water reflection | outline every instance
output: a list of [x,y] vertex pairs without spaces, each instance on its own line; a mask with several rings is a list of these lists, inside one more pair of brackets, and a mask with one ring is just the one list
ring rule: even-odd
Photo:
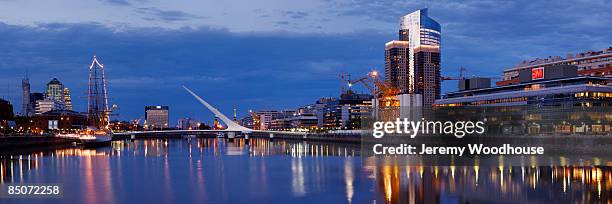
[[377,189],[382,192],[387,203],[438,203],[455,202],[462,203],[481,202],[488,203],[502,200],[511,203],[538,202],[546,203],[551,202],[575,202],[584,203],[611,202],[612,178],[612,173],[608,167],[509,167],[487,168],[475,166],[471,167],[466,166],[458,167],[449,166],[441,167],[396,166],[388,165],[381,167],[380,171],[372,171],[374,177],[376,177]]
[[0,183],[37,182],[59,182],[65,185],[65,199],[77,203],[151,202],[157,201],[206,202],[216,203],[228,201],[237,202],[304,202],[323,201],[335,203],[402,203],[491,202],[501,199],[505,202],[578,202],[582,203],[603,202],[612,202],[612,171],[610,167],[597,165],[583,166],[540,166],[532,157],[522,166],[506,167],[502,158],[497,166],[482,166],[477,163],[472,166],[444,166],[432,167],[386,163],[380,166],[366,165],[372,161],[361,161],[358,145],[319,143],[296,141],[258,139],[229,141],[222,139],[150,139],[151,140],[116,141],[109,147],[93,149],[73,148],[15,154],[0,155]]

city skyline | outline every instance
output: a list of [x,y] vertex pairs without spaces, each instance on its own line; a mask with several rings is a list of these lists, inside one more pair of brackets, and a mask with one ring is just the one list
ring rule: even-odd
[[[338,97],[341,85],[336,73],[343,70],[354,75],[365,74],[374,67],[380,71],[384,69],[384,43],[397,37],[398,17],[424,7],[429,7],[431,17],[441,23],[444,31],[442,58],[442,76],[457,76],[459,66],[468,67],[468,75],[500,76],[502,70],[512,66],[524,59],[602,49],[609,46],[610,32],[610,3],[593,1],[577,4],[574,13],[565,12],[569,2],[543,6],[541,1],[530,3],[526,11],[513,16],[522,3],[493,4],[468,2],[463,4],[446,2],[416,3],[375,11],[376,6],[367,2],[360,3],[364,8],[349,7],[354,10],[323,21],[330,13],[312,11],[317,6],[306,6],[310,11],[300,11],[300,5],[265,8],[271,17],[260,17],[252,19],[253,28],[241,28],[231,20],[216,23],[224,26],[206,25],[207,19],[216,19],[223,14],[204,16],[176,6],[175,12],[156,10],[152,2],[113,1],[109,3],[101,1],[95,4],[106,5],[100,10],[117,7],[120,14],[129,9],[133,14],[157,16],[149,20],[153,25],[136,26],[128,22],[122,27],[105,24],[113,19],[85,19],[77,22],[69,15],[53,18],[16,20],[13,12],[0,12],[0,33],[7,39],[0,48],[6,54],[1,57],[0,71],[5,73],[0,78],[6,88],[0,95],[4,98],[10,88],[10,100],[16,111],[21,110],[20,83],[28,69],[32,92],[42,92],[45,83],[56,77],[71,89],[75,111],[85,111],[86,101],[83,97],[87,86],[87,67],[92,55],[97,54],[108,68],[110,103],[120,105],[119,119],[135,119],[141,116],[144,105],[170,105],[172,110],[170,122],[174,124],[178,118],[188,117],[212,121],[212,115],[201,109],[179,87],[183,84],[194,84],[193,88],[212,101],[225,113],[230,113],[235,105],[241,117],[250,109],[275,108],[293,108],[312,103],[319,97]],[[456,81],[444,82],[443,93],[456,89]],[[602,19],[595,23],[577,15],[577,11],[588,13],[591,18]],[[258,21],[276,17],[277,28]],[[13,2],[2,2],[0,8],[17,10]],[[187,28],[169,28],[163,24],[186,24]],[[345,23],[356,27],[338,29],[333,25]],[[320,29],[307,27],[314,23],[325,27]],[[360,24],[353,22],[362,18],[369,19]],[[556,28],[555,32],[545,32],[552,27]],[[464,11],[478,11],[467,15]],[[536,11],[542,11],[548,15],[540,15]],[[355,14],[366,9],[363,15]],[[33,6],[23,5],[24,10]]]

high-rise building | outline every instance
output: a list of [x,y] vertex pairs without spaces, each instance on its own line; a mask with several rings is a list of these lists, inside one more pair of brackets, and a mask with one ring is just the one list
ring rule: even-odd
[[145,126],[149,129],[166,128],[168,127],[169,115],[169,107],[167,106],[145,106]]
[[65,87],[64,86],[63,93],[63,101],[65,105],[66,110],[71,110],[73,109],[71,99],[70,92],[69,88]]
[[399,41],[391,41],[386,44],[385,80],[400,90],[400,94],[422,95],[423,106],[431,106],[440,96],[441,89],[440,84],[440,53],[441,27],[439,23],[429,17],[427,9],[422,9],[404,16],[400,18]]
[[64,99],[64,87],[62,83],[56,78],[54,78],[47,84],[46,97],[53,100],[62,101],[63,103]]
[[408,62],[409,46],[407,41],[401,41],[393,40],[385,44],[385,80],[391,85],[397,88],[400,94],[405,94],[409,93],[409,89],[408,84],[410,84],[409,79],[410,81],[408,70]]
[[25,116],[29,116],[33,114],[33,112],[30,100],[30,85],[28,77],[27,76],[23,79],[22,80],[22,110],[21,114]]

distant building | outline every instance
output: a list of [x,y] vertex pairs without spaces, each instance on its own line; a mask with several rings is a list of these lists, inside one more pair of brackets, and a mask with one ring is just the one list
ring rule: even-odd
[[64,101],[64,88],[63,84],[56,78],[53,78],[47,85],[46,93],[46,97],[57,101]]
[[22,78],[22,107],[21,114],[25,116],[30,116],[34,114],[33,106],[31,105],[30,98],[30,85],[29,80],[26,76],[23,80]]
[[199,129],[200,122],[191,118],[182,118],[177,121],[177,128],[184,130],[195,129]]
[[34,92],[32,93],[30,93],[30,105],[33,112],[35,109],[36,101],[43,100],[45,99],[45,95],[44,93]]
[[279,113],[279,111],[275,110],[261,110],[257,112],[257,116],[259,117],[259,122],[260,126],[259,129],[262,130],[267,130],[271,129],[272,123],[273,120],[276,119]]
[[11,120],[13,120],[14,117],[13,108],[12,104],[8,101],[6,100],[0,99],[0,125],[6,123],[6,121]]
[[477,77],[473,77],[471,78],[465,78],[459,79],[459,82],[458,87],[460,91],[464,90],[475,89],[487,88],[491,87],[491,79],[489,78]]
[[169,107],[167,106],[145,106],[145,127],[149,129],[162,128],[168,128],[169,116]]
[[346,95],[337,100],[330,100],[326,102],[322,110],[323,118],[323,127],[330,129],[361,129],[361,123],[362,117],[370,113],[370,109],[372,106],[372,102],[373,96],[366,94],[353,94],[349,95]]
[[53,110],[34,116],[33,121],[34,122],[33,127],[30,127],[33,132],[44,131],[50,131],[54,130],[70,132],[76,132],[87,127],[87,120],[86,115],[72,111],[66,110]]
[[245,127],[252,129],[259,129],[258,122],[256,122],[252,114],[250,114],[244,117],[240,120],[240,124]]
[[277,115],[276,119],[273,120],[271,124],[271,129],[276,130],[286,130],[305,129],[309,129],[317,127],[317,118],[315,114],[312,106],[305,106],[307,107],[302,107],[295,110],[288,109],[282,111]]
[[575,54],[569,54],[564,58],[557,56],[553,56],[543,59],[537,58],[529,61],[525,60],[513,67],[504,70],[500,81],[496,82],[496,86],[502,86],[515,84],[519,84],[519,72],[522,70],[530,70],[536,68],[546,67],[558,65],[575,65],[578,69],[577,76],[599,76],[612,77],[612,47],[610,47],[600,51],[590,51],[573,55]]
[[326,108],[327,104],[330,102],[338,100],[337,98],[328,97],[324,97],[317,100],[313,106],[314,110],[314,114],[316,115],[317,119],[317,127],[322,128],[320,127],[324,127],[324,115]]
[[290,116],[282,118],[278,118],[272,121],[271,128],[271,129],[276,130],[281,130],[304,129],[309,129],[317,127],[317,119],[316,115],[313,114],[315,113],[307,113],[305,114],[297,114]]
[[51,111],[56,110],[65,110],[65,108],[64,104],[60,101],[55,100],[53,99],[48,98],[41,100],[37,100],[36,103],[35,109],[35,113],[40,115],[41,114]]
[[65,106],[66,110],[73,110],[71,99],[70,91],[69,88],[65,87],[64,86],[63,93],[63,99]]

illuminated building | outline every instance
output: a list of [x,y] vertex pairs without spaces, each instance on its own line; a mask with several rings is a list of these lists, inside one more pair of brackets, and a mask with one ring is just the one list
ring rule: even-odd
[[65,106],[66,110],[72,110],[72,104],[71,99],[70,92],[69,88],[65,87],[64,86],[63,93],[63,99]]
[[401,95],[409,92],[408,83],[409,85],[408,65],[409,43],[406,41],[398,41],[394,40],[386,43],[385,46],[385,78],[386,82],[399,89]]
[[431,106],[440,96],[440,53],[441,27],[439,23],[428,17],[428,9],[422,9],[404,16],[400,18],[399,41],[391,41],[385,44],[386,53],[385,64],[385,81],[400,89],[400,94],[421,95],[423,106]]
[[271,129],[272,123],[273,120],[276,119],[279,113],[279,111],[275,110],[261,110],[257,112],[257,116],[259,117],[260,128],[258,129],[263,130],[267,130]]
[[612,106],[612,78],[592,76],[577,76],[577,66],[563,65],[559,65],[541,68],[537,67],[530,70],[521,70],[517,79],[517,84],[485,88],[464,90],[460,91],[447,93],[444,98],[436,101],[434,106],[514,106],[533,105],[540,106],[544,105],[587,106]]
[[255,127],[260,127],[256,125],[256,122],[252,114],[250,114],[244,117],[240,120],[240,124],[245,127],[252,129],[255,129]]
[[201,123],[191,118],[182,118],[178,120],[177,124],[177,128],[184,130],[195,129],[199,129],[199,124]]
[[45,99],[36,101],[35,109],[35,113],[38,114],[42,114],[50,111],[57,110],[65,110],[65,108],[64,104],[60,101],[55,100],[48,98]]
[[317,118],[317,127],[324,127],[324,114],[326,109],[326,105],[330,102],[332,101],[339,100],[336,98],[329,97],[325,97],[317,100],[314,105],[314,112]]
[[63,85],[57,78],[53,78],[47,85],[46,96],[47,98],[58,101],[63,101],[64,99],[64,87]]
[[87,120],[85,115],[73,111],[67,110],[53,110],[34,116],[33,119],[34,125],[30,127],[33,132],[40,131],[59,130],[57,131],[74,132],[83,129],[87,127]]
[[284,110],[280,112],[277,116],[277,118],[272,121],[271,125],[271,129],[276,130],[301,129],[309,129],[317,127],[317,122],[318,122],[316,114],[315,114],[313,106],[306,106],[300,108],[296,110]]
[[[68,88],[64,87],[62,83],[56,78],[53,78],[47,85],[47,87],[45,95],[46,99],[57,101],[55,102],[62,105],[60,110],[66,109],[67,110],[72,110],[72,104],[70,95],[70,91]],[[44,101],[45,105],[49,105],[51,103],[45,102]],[[53,110],[58,110],[57,108]],[[39,113],[40,115],[40,112],[36,112]]]
[[501,86],[515,84],[519,83],[518,79],[520,70],[530,70],[536,68],[553,66],[558,65],[574,65],[578,67],[578,76],[601,76],[612,77],[612,47],[607,48],[607,49],[599,51],[590,51],[573,55],[575,54],[569,54],[564,58],[559,56],[549,57],[545,59],[539,59],[539,58],[529,61],[525,60],[513,67],[505,70],[503,72],[501,81],[496,82],[497,86]]
[[362,117],[370,113],[370,109],[372,106],[372,102],[373,96],[365,94],[352,94],[350,95],[344,95],[340,99],[328,101],[322,111],[323,117],[323,127],[330,129],[361,129],[361,123]]
[[168,128],[169,116],[169,107],[167,106],[145,106],[145,127],[149,129],[154,129],[158,128],[159,129]]

